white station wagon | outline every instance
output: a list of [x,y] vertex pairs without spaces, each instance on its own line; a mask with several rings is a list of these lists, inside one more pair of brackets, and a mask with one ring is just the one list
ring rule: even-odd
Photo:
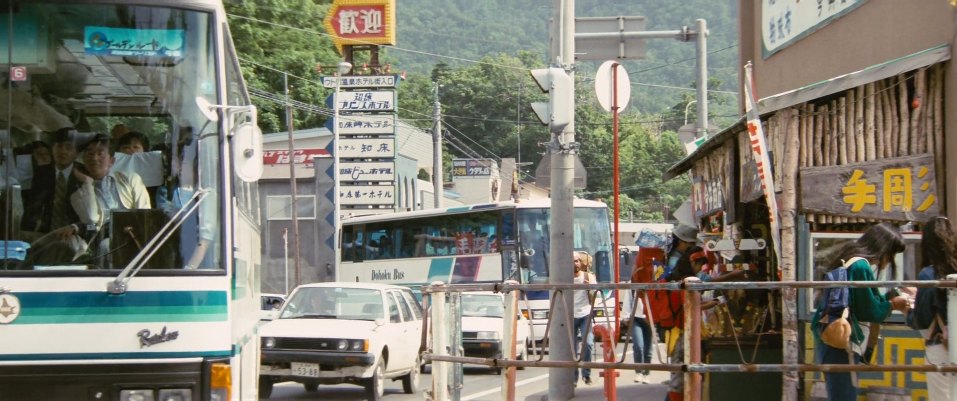
[[420,355],[422,336],[422,311],[420,305],[409,289],[405,287],[368,283],[315,283],[300,286],[293,291],[276,319],[265,324],[260,330],[261,341],[260,398],[269,398],[275,383],[289,381],[301,382],[307,391],[316,391],[319,384],[333,384],[348,383],[364,386],[368,400],[380,400],[384,393],[385,379],[401,380],[404,392],[410,394],[418,391],[421,360]]

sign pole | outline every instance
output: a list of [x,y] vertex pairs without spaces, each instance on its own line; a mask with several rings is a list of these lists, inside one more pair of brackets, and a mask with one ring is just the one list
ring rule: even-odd
[[[620,259],[619,250],[620,245],[619,230],[620,209],[619,192],[620,194],[619,149],[619,115],[618,92],[618,68],[620,64],[614,63],[612,66],[612,103],[613,125],[613,188],[614,210],[614,250],[615,254],[614,263],[614,283],[620,282]],[[615,306],[615,326],[612,330],[616,339],[619,334],[620,321],[619,300],[619,292],[616,290],[614,294]]]

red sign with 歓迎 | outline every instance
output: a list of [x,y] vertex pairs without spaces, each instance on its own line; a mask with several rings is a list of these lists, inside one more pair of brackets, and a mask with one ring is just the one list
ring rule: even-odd
[[324,20],[325,29],[334,35],[332,39],[334,43],[341,52],[342,45],[362,45],[366,44],[395,45],[395,0],[335,0],[330,8],[329,13]]

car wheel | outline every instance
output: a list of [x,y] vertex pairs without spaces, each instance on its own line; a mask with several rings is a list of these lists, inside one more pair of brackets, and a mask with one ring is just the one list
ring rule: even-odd
[[303,386],[306,392],[316,392],[318,389],[318,383],[303,383]]
[[374,370],[372,377],[366,379],[365,386],[366,394],[368,401],[380,401],[384,394],[384,388],[385,384],[384,375],[384,361],[381,357]]
[[419,388],[420,382],[421,357],[416,357],[416,359],[412,369],[411,369],[410,373],[402,377],[402,381],[403,389],[404,393],[409,394],[413,394],[417,392]]
[[258,394],[260,399],[266,399],[270,398],[273,388],[273,384],[272,380],[268,377],[260,376],[258,388]]

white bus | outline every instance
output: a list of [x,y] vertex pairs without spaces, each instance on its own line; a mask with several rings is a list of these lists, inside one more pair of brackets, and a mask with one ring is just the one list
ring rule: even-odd
[[[507,279],[514,279],[524,283],[546,284],[551,271],[548,264],[550,229],[550,199],[505,202],[346,218],[342,222],[340,261],[336,278],[340,281],[367,281],[406,285],[415,287],[437,281],[453,284],[502,282]],[[603,202],[575,199],[574,203],[573,246],[576,251],[585,251],[594,256],[593,270],[599,283],[613,282],[611,237],[607,206]],[[523,312],[533,323],[533,338],[539,342],[544,335],[549,311],[549,296],[547,291],[531,291],[526,293],[528,304],[522,302]],[[519,255],[528,255],[524,259],[527,266],[521,267]],[[604,308],[595,310],[601,318],[606,314]],[[606,307],[614,307],[611,301]]]
[[4,83],[0,89],[0,345],[0,398],[12,400],[247,400],[256,398],[259,351],[258,343],[260,242],[257,180],[262,171],[261,134],[255,126],[256,112],[249,101],[220,0],[19,0],[0,3],[0,71]]

